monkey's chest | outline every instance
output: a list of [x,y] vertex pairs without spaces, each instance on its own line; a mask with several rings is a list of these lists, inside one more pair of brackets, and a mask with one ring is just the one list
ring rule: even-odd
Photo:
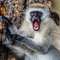
[[24,31],[21,35],[21,36],[31,38],[33,38],[34,35],[30,33],[31,34],[27,33],[24,33]]

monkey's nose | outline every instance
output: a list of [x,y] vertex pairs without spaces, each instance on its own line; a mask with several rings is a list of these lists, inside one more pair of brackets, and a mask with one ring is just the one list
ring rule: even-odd
[[37,15],[37,13],[34,14]]

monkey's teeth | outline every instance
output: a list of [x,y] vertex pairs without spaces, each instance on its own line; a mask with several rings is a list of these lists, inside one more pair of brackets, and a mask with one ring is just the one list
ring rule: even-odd
[[37,19],[33,19],[32,21],[34,22],[35,21],[40,21]]
[[37,28],[39,27],[34,27],[35,30],[39,29]]
[[33,21],[34,23],[34,18]]
[[38,21],[39,21],[39,20],[38,19]]

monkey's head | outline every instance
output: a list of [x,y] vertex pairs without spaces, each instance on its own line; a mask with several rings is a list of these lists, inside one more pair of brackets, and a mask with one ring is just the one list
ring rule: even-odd
[[33,4],[29,5],[30,6],[26,9],[25,14],[25,19],[27,22],[31,22],[32,25],[34,30],[37,31],[40,29],[40,25],[43,20],[48,21],[48,16],[49,18],[50,13],[46,6],[42,4],[37,3]]

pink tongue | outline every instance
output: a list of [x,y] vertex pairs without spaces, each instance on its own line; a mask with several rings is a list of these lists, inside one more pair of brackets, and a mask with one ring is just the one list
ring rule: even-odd
[[37,21],[34,23],[34,27],[38,27],[38,22]]
[[36,20],[34,24],[34,29],[36,29],[37,31],[38,27],[38,22]]

